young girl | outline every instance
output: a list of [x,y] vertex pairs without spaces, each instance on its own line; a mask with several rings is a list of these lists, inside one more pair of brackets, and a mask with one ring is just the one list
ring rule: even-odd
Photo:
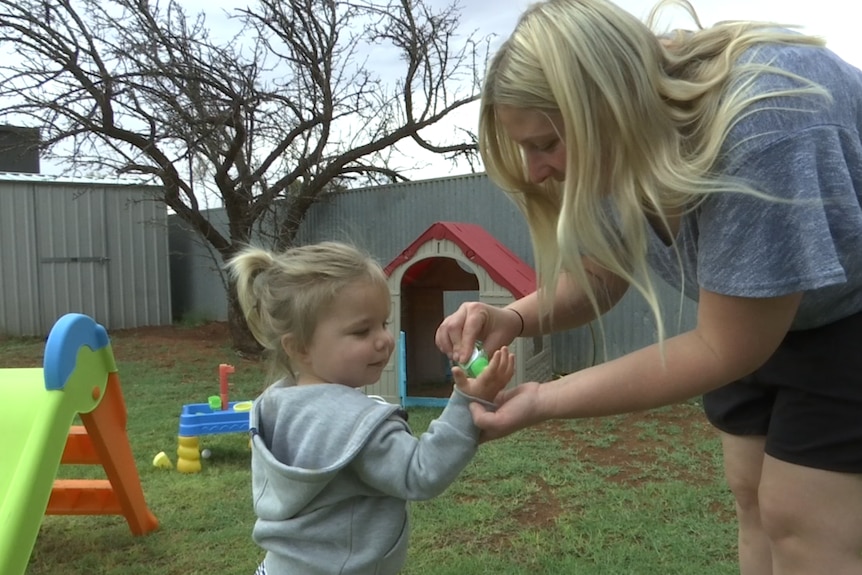
[[[532,5],[490,63],[483,88],[479,128],[479,148],[489,176],[520,206],[529,224],[538,266],[539,290],[503,310],[470,301],[443,322],[436,337],[437,346],[456,360],[468,354],[476,337],[491,351],[515,338],[587,324],[615,304],[631,285],[651,304],[660,330],[657,343],[542,385],[532,381],[500,395],[495,413],[474,406],[476,421],[488,437],[498,437],[547,419],[591,417],[643,410],[703,395],[706,415],[721,434],[727,480],[737,502],[740,570],[746,575],[837,573],[862,575],[862,235],[862,74],[813,38],[767,23],[733,21],[695,30],[660,36],[621,7],[605,0],[548,0]],[[660,276],[699,303],[696,327],[671,338],[663,338],[663,319],[651,273]]]
[[377,382],[394,349],[395,341],[387,326],[390,313],[390,295],[384,271],[373,259],[347,244],[326,242],[275,253],[249,247],[230,260],[227,267],[236,281],[239,300],[253,335],[273,356],[273,376],[279,378],[255,402],[251,417],[253,498],[257,518],[252,537],[267,553],[257,575],[396,574],[405,562],[409,532],[407,501],[434,498],[452,483],[477,450],[478,436],[468,409],[470,401],[490,402],[514,375],[514,358],[505,347],[493,354],[489,366],[474,380],[456,366],[452,370],[456,386],[445,410],[417,440],[398,406],[380,402],[362,393],[363,387]]

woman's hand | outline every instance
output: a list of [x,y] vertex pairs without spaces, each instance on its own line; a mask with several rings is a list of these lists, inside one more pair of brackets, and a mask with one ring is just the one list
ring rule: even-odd
[[462,363],[470,359],[476,340],[482,341],[483,348],[490,354],[502,346],[510,344],[520,333],[523,325],[519,315],[513,311],[478,302],[468,302],[461,305],[456,312],[444,319],[438,328],[435,337],[436,346],[455,363]]
[[501,392],[496,397],[495,402],[498,406],[494,412],[479,403],[474,402],[469,405],[475,425],[482,430],[481,441],[486,441],[503,437],[521,429],[537,424],[548,419],[541,411],[541,384],[534,382],[529,382]]
[[504,346],[493,354],[488,364],[476,378],[468,378],[460,367],[454,366],[452,372],[455,383],[459,390],[465,394],[485,401],[492,402],[511,380],[514,374],[514,355]]

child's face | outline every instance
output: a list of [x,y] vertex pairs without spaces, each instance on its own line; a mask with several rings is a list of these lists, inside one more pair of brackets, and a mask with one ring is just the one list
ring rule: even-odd
[[336,296],[331,306],[319,320],[310,344],[301,358],[297,383],[301,385],[311,383],[337,383],[358,388],[378,382],[394,348],[394,338],[387,326],[390,309],[390,298],[387,288],[362,279],[346,287]]

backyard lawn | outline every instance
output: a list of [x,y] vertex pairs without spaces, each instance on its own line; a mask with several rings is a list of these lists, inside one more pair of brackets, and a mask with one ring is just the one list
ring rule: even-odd
[[[721,475],[719,444],[695,402],[641,414],[577,422],[553,422],[485,445],[460,478],[442,497],[412,506],[413,535],[405,575],[667,574],[729,575],[737,572],[734,504]],[[27,575],[251,575],[263,554],[249,538],[254,519],[251,506],[248,439],[243,433],[201,437],[201,447],[212,451],[199,474],[186,475],[152,466],[153,456],[164,450],[176,464],[177,430],[181,405],[201,402],[218,393],[218,364],[232,363],[230,400],[251,399],[262,390],[265,364],[236,356],[230,349],[224,323],[110,332],[128,412],[128,431],[147,501],[160,522],[160,529],[144,537],[132,537],[123,518],[110,516],[45,517],[29,566]],[[40,366],[44,342],[34,339],[0,338],[0,367]],[[411,409],[410,421],[416,435],[422,432],[439,410]],[[98,468],[88,466],[61,466],[62,477],[104,477]]]

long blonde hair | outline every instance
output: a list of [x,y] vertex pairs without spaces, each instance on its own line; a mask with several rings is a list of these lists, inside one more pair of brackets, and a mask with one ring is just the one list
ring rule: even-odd
[[[767,97],[791,94],[827,94],[823,89],[800,77],[765,65],[737,61],[743,52],[760,43],[820,45],[819,39],[779,29],[774,23],[726,22],[703,29],[691,5],[684,0],[659,2],[646,24],[606,0],[548,0],[531,6],[489,64],[482,93],[478,145],[489,177],[508,194],[525,215],[531,234],[538,277],[542,321],[547,320],[558,276],[565,271],[583,286],[598,316],[598,299],[582,263],[583,255],[628,281],[644,296],[656,319],[660,343],[664,338],[664,323],[656,291],[647,269],[648,217],[669,232],[668,215],[691,210],[710,193],[726,191],[760,194],[745,184],[712,172],[729,131],[752,104]],[[521,148],[509,138],[496,117],[497,104],[562,115],[567,152],[565,181],[531,184]],[[672,3],[688,10],[698,29],[661,38],[651,27],[660,9]],[[748,88],[763,73],[781,74],[797,81],[798,88],[754,96]]]
[[289,357],[282,346],[282,336],[291,335],[295,346],[303,349],[311,343],[318,321],[337,295],[348,286],[360,280],[370,281],[388,292],[387,278],[379,263],[368,254],[349,244],[329,241],[310,245],[290,248],[280,253],[275,253],[253,246],[246,247],[228,261],[226,267],[236,283],[239,302],[252,335],[271,355],[270,381],[287,378],[287,383],[296,376]]

